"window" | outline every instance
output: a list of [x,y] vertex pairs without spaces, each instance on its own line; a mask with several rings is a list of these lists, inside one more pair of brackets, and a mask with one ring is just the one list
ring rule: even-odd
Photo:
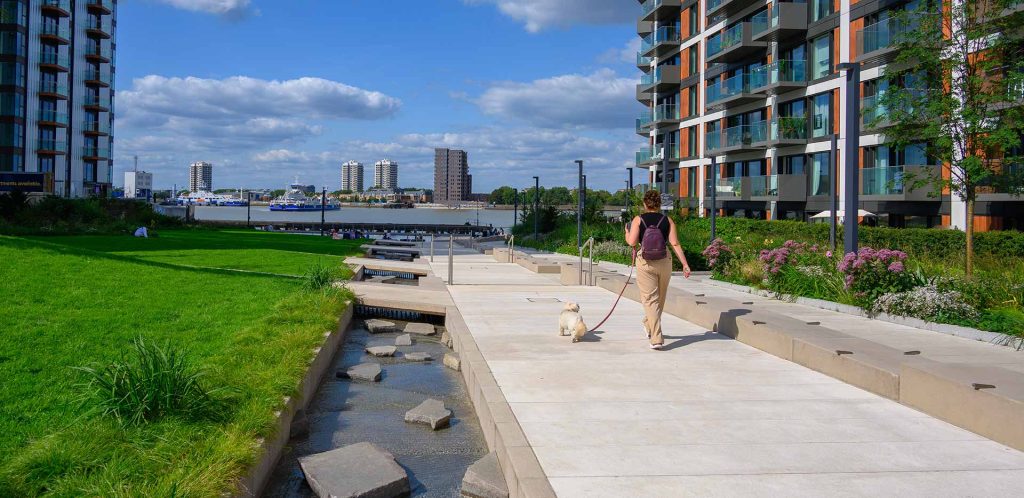
[[780,163],[779,170],[779,174],[790,175],[799,175],[805,173],[806,163],[806,155],[793,155],[791,156],[784,156],[779,158]]
[[97,170],[96,163],[85,162],[83,165],[83,180],[86,182],[96,182],[96,172]]
[[699,43],[697,43],[688,48],[688,62],[687,75],[690,76],[697,74],[699,71]]
[[0,115],[7,116],[13,116],[24,117],[25,109],[25,100],[23,94],[14,92],[2,92],[0,95]]
[[21,32],[11,31],[0,32],[0,54],[7,55],[26,56],[26,51],[25,34]]
[[0,146],[18,147],[22,146],[23,142],[24,128],[22,124],[14,123],[0,123]]
[[812,118],[811,129],[813,138],[820,138],[832,134],[831,113],[832,96],[831,91],[812,97]]
[[691,36],[695,35],[700,32],[699,21],[699,9],[697,3],[695,5],[689,8],[689,27],[690,31],[689,34]]
[[698,101],[697,86],[695,85],[686,88],[687,96],[688,101],[687,116],[696,116],[698,113]]
[[820,152],[811,155],[812,169],[810,195],[817,196],[825,196],[830,195],[831,189],[831,184],[829,158],[830,152]]
[[816,38],[811,41],[811,54],[812,58],[809,77],[812,80],[824,77],[832,72],[831,61],[832,48],[831,39],[831,33],[826,34]]
[[5,85],[11,85],[24,86],[24,65],[17,62],[2,62],[0,65],[0,84]]
[[14,152],[16,153],[8,153],[0,154],[0,172],[19,172],[23,170],[23,158],[20,153]]
[[685,152],[685,157],[697,157],[697,126],[692,127],[686,128],[687,140],[687,149]]
[[38,161],[38,172],[46,173],[50,173],[54,172],[55,168],[55,156],[39,156]]
[[812,0],[812,4],[811,8],[812,12],[812,21],[817,21],[833,13],[833,0]]

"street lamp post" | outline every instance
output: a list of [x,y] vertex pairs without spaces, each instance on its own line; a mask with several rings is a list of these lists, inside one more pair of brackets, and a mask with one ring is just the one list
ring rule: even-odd
[[836,183],[838,179],[838,134],[832,134],[831,138],[830,161],[829,187],[830,199],[830,223],[829,240],[831,251],[837,250],[837,230],[838,208],[838,195]]
[[534,222],[534,230],[535,240],[539,240],[539,176],[534,176],[535,184],[534,206],[533,210]]
[[844,223],[844,253],[857,253],[858,246],[859,172],[859,152],[860,118],[859,105],[860,63],[841,63],[836,66],[837,70],[846,72],[846,99],[845,114],[846,122],[845,126],[846,138],[844,146],[845,150],[845,156]]
[[581,206],[585,212],[586,207],[587,175],[583,175],[583,188],[581,192]]
[[247,214],[247,228],[251,228],[251,195],[247,190],[245,193],[246,200]]
[[324,236],[325,232],[325,219],[326,201],[326,197],[327,193],[326,188],[323,188],[321,202],[321,214],[320,237]]
[[519,196],[519,192],[518,188],[514,188],[513,192],[514,202],[514,216],[513,223],[512,227],[513,231],[518,221],[518,214]]
[[582,203],[582,192],[584,187],[583,172],[583,160],[577,160],[575,161],[578,166],[578,186],[577,219],[577,245],[578,249],[582,249],[582,212],[583,208]]
[[711,158],[711,168],[712,170],[710,183],[711,197],[710,222],[711,242],[715,241],[716,235],[717,201],[717,187],[718,173],[717,158],[713,155]]

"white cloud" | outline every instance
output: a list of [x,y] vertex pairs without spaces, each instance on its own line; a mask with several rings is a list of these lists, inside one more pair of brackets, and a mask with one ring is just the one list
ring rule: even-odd
[[630,126],[630,118],[638,109],[635,99],[636,79],[618,77],[611,69],[603,69],[588,75],[572,74],[537,80],[527,83],[508,82],[496,84],[484,92],[475,102],[487,114],[515,119],[546,128],[622,128]]
[[605,64],[618,64],[627,63],[633,66],[636,64],[636,55],[640,48],[641,41],[639,37],[632,37],[623,47],[610,49],[601,54],[598,58],[598,62]]
[[251,6],[251,0],[157,0],[163,3],[184,10],[196,12],[208,13],[233,18],[243,17],[256,12]]
[[463,0],[469,4],[495,4],[503,14],[525,23],[526,29],[531,32],[537,32],[550,27],[566,27],[578,24],[613,24],[628,23],[638,15],[639,4],[630,0]]

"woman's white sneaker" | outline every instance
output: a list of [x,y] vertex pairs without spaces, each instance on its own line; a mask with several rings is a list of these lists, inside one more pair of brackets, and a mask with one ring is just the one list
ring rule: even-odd
[[664,345],[658,344],[652,344],[651,346],[650,344],[650,349],[655,350],[661,350],[663,346]]

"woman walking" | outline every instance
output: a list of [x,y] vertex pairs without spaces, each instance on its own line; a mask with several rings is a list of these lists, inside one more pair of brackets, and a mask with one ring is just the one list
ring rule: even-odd
[[664,343],[661,324],[661,320],[672,270],[672,259],[665,246],[670,246],[683,265],[683,275],[689,279],[691,270],[679,243],[675,224],[670,218],[660,212],[661,196],[657,191],[650,190],[646,192],[643,198],[644,213],[636,217],[625,227],[625,241],[629,246],[641,245],[636,258],[637,283],[645,313],[643,326],[650,342],[650,348],[656,350],[661,349]]

